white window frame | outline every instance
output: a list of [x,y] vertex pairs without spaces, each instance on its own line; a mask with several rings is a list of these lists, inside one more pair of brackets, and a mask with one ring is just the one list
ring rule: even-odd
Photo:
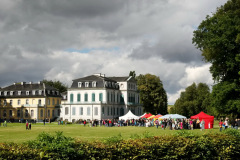
[[29,95],[29,91],[26,91],[26,95]]
[[15,91],[10,91],[10,95],[12,96],[14,92]]
[[38,91],[39,95],[42,95],[42,90],[40,90]]
[[7,93],[9,92],[5,91],[4,92],[4,96],[7,96]]
[[81,88],[82,86],[82,82],[78,82],[78,87]]
[[89,82],[85,82],[85,87],[89,87]]
[[97,82],[95,81],[92,82],[92,87],[96,87],[97,85],[96,86]]
[[37,91],[33,90],[32,91],[32,95],[35,95],[35,92]]

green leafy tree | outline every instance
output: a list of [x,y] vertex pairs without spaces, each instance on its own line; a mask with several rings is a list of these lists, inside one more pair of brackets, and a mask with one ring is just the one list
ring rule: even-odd
[[59,90],[60,93],[62,93],[68,90],[66,89],[68,88],[67,85],[59,81],[54,80],[56,81],[48,80],[43,80],[43,84],[44,83],[55,88]]
[[239,114],[240,112],[238,108],[239,104],[240,96],[240,77],[239,73],[240,67],[240,0],[228,0],[223,6],[219,7],[215,13],[211,16],[208,15],[205,20],[203,20],[196,31],[194,31],[193,43],[194,43],[196,47],[202,51],[202,55],[204,60],[211,63],[210,71],[214,80],[217,84],[213,88],[211,96],[211,106],[214,107],[218,114]]
[[140,74],[137,78],[138,90],[139,88],[140,94],[140,100],[143,105],[145,112],[149,112],[153,114],[159,114],[157,113],[166,114],[167,112],[167,95],[165,90],[163,87],[162,80],[161,82],[160,78],[154,75],[148,74],[144,75]]
[[176,113],[189,117],[198,113],[201,111],[207,112],[208,111],[209,103],[208,99],[210,95],[210,90],[207,84],[203,83],[199,83],[197,86],[194,82],[193,84],[187,87],[184,92],[181,92],[180,96],[181,97],[177,99],[174,105],[170,111],[172,112],[170,113]]

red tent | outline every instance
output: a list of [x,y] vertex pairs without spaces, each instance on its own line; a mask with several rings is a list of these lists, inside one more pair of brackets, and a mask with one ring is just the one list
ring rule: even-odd
[[214,116],[211,116],[203,112],[200,112],[200,113],[194,116],[191,116],[191,119],[199,119],[201,122],[203,118],[205,122],[205,129],[208,129],[213,128],[214,120]]
[[147,118],[153,115],[151,113],[147,113],[149,114],[146,114],[140,118]]

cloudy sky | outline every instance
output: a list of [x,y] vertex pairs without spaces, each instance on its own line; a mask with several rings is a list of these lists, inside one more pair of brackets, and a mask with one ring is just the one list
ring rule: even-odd
[[213,83],[209,70],[210,64],[203,63],[200,51],[197,50],[192,43],[193,32],[201,22],[207,15],[215,12],[216,8],[224,4],[227,0],[111,0],[10,0],[0,0],[0,7],[0,86],[4,87],[14,82],[27,81],[37,82],[43,79],[54,80],[59,80],[71,86],[72,79],[78,78],[96,73],[102,73],[108,76],[127,76],[130,71],[135,71],[137,75],[149,73],[159,76],[163,83],[165,90],[167,91],[169,104],[173,104],[183,90],[194,82],[198,83],[203,82],[211,86]]

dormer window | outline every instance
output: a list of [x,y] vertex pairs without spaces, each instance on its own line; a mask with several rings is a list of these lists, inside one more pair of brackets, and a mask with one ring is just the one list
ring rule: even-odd
[[32,93],[32,95],[35,95],[35,92],[37,91],[33,90]]
[[18,91],[18,95],[21,95],[21,91]]
[[4,94],[4,96],[7,96],[7,93],[9,92],[5,91]]
[[39,96],[40,95],[42,94],[42,90],[37,91],[39,92]]
[[108,87],[111,87],[111,82],[108,82]]
[[26,95],[29,95],[29,91],[26,91]]
[[105,87],[108,87],[108,82],[105,82]]
[[0,96],[2,94],[1,90],[0,92]]
[[59,95],[59,91],[56,91],[56,94]]
[[48,90],[48,94],[50,94],[50,90]]
[[115,87],[115,83],[113,81],[112,83],[112,87]]
[[10,91],[10,95],[12,96],[14,92],[12,91]]
[[52,95],[55,95],[55,91],[52,91]]
[[93,82],[92,83],[92,87],[96,87],[96,81],[95,81]]
[[85,87],[89,87],[89,82],[85,82]]
[[78,82],[78,87],[81,88],[82,86],[82,82]]

